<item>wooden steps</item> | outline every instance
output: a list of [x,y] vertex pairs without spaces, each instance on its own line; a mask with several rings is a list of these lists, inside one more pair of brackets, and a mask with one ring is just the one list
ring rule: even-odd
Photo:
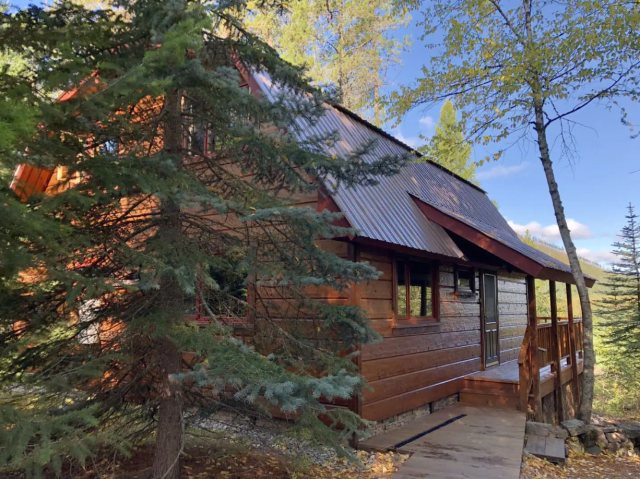
[[564,464],[566,460],[565,440],[550,436],[542,436],[534,434],[528,434],[526,437],[526,443],[524,451],[529,454],[542,458],[557,464]]
[[464,404],[476,406],[498,407],[502,408],[517,409],[519,404],[518,384],[510,382],[489,380],[482,378],[474,378],[473,376],[464,379],[463,388],[460,392],[460,401]]

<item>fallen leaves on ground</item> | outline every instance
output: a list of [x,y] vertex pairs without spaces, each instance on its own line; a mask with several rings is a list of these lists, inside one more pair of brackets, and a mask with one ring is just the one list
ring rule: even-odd
[[[182,465],[181,479],[206,479],[210,478],[235,479],[388,479],[409,456],[391,452],[387,453],[356,451],[358,462],[350,461],[346,459],[336,459],[320,465],[311,462],[303,457],[294,457],[275,449],[265,448],[257,449],[231,443],[214,441],[192,445],[187,447],[181,459]],[[148,445],[137,448],[129,458],[118,459],[103,457],[92,462],[84,468],[70,465],[64,468],[62,477],[77,479],[148,479],[150,473],[153,456],[153,446]],[[0,476],[14,479],[23,479],[22,475],[18,473],[6,477],[0,471]],[[53,474],[44,473],[47,479],[53,479]]]
[[565,466],[554,465],[545,460],[530,456],[525,456],[520,479],[570,479],[605,478],[609,479],[636,478],[640,477],[640,456],[636,455],[630,456],[622,455],[618,456],[602,454],[596,456],[588,454],[571,454]]

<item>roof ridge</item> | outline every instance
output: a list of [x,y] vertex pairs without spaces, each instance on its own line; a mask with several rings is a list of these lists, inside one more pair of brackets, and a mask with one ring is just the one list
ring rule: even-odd
[[356,113],[350,110],[344,106],[337,103],[327,102],[331,107],[335,108],[339,111],[352,117],[352,118],[368,127],[390,140],[398,144],[425,161],[425,162],[430,164],[481,192],[487,194],[485,190],[479,186],[464,178],[441,165],[426,157],[418,150],[408,145],[383,129],[373,124]]

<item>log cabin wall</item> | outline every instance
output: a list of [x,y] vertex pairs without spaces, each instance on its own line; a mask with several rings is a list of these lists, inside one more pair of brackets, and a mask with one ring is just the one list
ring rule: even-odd
[[463,376],[481,370],[480,323],[480,305],[478,293],[459,295],[454,290],[454,271],[452,266],[440,265],[439,270],[440,311],[439,320],[412,328],[395,328],[393,308],[393,255],[384,250],[360,246],[359,251],[360,260],[369,262],[383,273],[379,279],[360,286],[359,303],[371,320],[373,328],[381,334],[384,341],[362,347],[361,371],[370,386],[363,391],[361,399],[361,415],[368,420],[383,420],[415,409],[454,394],[460,390]]
[[527,302],[526,277],[521,274],[500,272],[498,275],[498,301],[500,362],[504,363],[518,358],[519,350],[523,340],[527,324]]

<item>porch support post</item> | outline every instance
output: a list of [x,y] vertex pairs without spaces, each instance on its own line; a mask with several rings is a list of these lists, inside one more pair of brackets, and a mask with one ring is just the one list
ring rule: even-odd
[[555,367],[554,384],[554,400],[556,408],[558,420],[558,424],[564,420],[562,399],[561,376],[561,361],[560,342],[558,324],[557,304],[556,285],[555,281],[549,280],[550,302],[551,322],[552,356]]
[[[528,328],[530,332],[530,341],[528,351],[528,360],[530,369],[529,373],[531,380],[532,410],[535,421],[540,421],[542,417],[542,407],[540,393],[540,374],[538,348],[537,311],[536,303],[535,280],[534,276],[528,275],[526,280],[527,284],[528,308]],[[528,387],[528,385],[521,384],[520,387]]]
[[573,399],[576,404],[580,394],[579,390],[578,373],[576,353],[576,339],[574,322],[573,311],[572,293],[571,284],[567,283],[566,288],[568,327],[569,355],[571,363],[572,377]]

